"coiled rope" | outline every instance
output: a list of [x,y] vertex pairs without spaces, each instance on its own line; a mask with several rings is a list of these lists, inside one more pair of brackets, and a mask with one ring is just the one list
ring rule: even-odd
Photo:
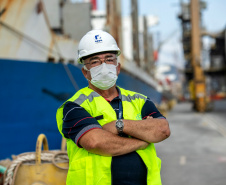
[[[15,180],[18,169],[23,162],[30,162],[35,161],[36,157],[35,153],[25,153],[20,155],[14,160],[13,160],[11,165],[9,166],[4,175],[4,181],[3,179],[4,185],[14,185]],[[69,162],[67,152],[61,152],[63,151],[55,152],[57,151],[51,152],[46,151],[42,153],[41,154],[41,160],[44,161],[52,162],[53,165],[63,170],[68,170],[68,168],[64,168],[57,165],[57,162]]]

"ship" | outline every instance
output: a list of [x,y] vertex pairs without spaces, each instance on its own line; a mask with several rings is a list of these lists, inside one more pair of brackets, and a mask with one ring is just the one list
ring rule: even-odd
[[[50,0],[46,1],[38,0],[0,0],[0,7],[0,87],[1,85],[0,96],[1,108],[0,115],[1,119],[0,124],[0,160],[8,158],[12,160],[12,155],[17,155],[24,152],[34,151],[36,140],[39,134],[45,134],[48,140],[50,150],[59,150],[61,147],[62,138],[58,131],[56,123],[56,111],[59,106],[81,88],[86,87],[88,84],[81,71],[82,65],[78,64],[76,60],[78,43],[82,36],[88,31],[95,28],[93,24],[106,20],[106,15],[98,14],[98,11],[91,11],[94,4],[87,2],[74,3],[61,0]],[[131,59],[125,58],[126,54],[122,54],[120,61],[122,65],[122,69],[117,82],[117,85],[123,88],[139,92],[149,97],[158,106],[162,104],[163,95],[152,75],[143,66],[138,66],[136,62]],[[102,23],[102,29],[110,31],[108,27]]]

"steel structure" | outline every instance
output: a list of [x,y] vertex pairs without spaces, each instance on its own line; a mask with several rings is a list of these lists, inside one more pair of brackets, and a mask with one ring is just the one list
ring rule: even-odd
[[201,64],[202,63],[201,58],[201,36],[200,32],[201,28],[200,27],[201,23],[200,10],[200,4],[199,0],[191,0],[190,3],[181,3],[181,6],[182,12],[179,16],[179,20],[180,18],[182,23],[183,36],[183,40],[182,38],[183,43],[184,55],[185,59],[187,62],[185,67],[185,71],[186,77],[189,82],[190,90],[190,96],[194,103],[193,106],[198,112],[204,112],[206,109],[206,93],[205,78]]
[[191,55],[192,53],[191,61],[193,70],[194,86],[194,91],[195,95],[194,100],[194,106],[196,110],[200,112],[204,112],[206,109],[206,95],[205,78],[202,67],[201,66],[201,49],[200,30],[200,4],[199,0],[191,0],[190,6],[191,14]]
[[[190,3],[185,3],[181,2],[181,7],[182,13],[178,16],[181,20],[182,26],[182,37],[184,53],[185,60],[187,61],[184,72],[189,85],[190,96],[194,103],[194,107],[197,111],[202,112],[212,109],[212,100],[219,96],[218,95],[220,92],[222,98],[226,98],[226,54],[225,49],[226,44],[225,37],[226,29],[219,33],[210,33],[202,27],[201,15],[203,9],[206,8],[206,3],[202,1],[196,0],[191,0]],[[203,68],[204,65],[202,63],[201,56],[204,50],[202,47],[202,36],[208,36],[215,40],[215,43],[210,50],[206,52],[210,60],[210,66],[207,68]]]

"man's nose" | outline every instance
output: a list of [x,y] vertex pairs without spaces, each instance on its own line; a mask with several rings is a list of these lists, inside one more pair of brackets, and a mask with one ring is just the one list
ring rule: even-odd
[[106,63],[106,59],[102,58],[103,59],[99,59],[101,63],[102,65],[102,63]]

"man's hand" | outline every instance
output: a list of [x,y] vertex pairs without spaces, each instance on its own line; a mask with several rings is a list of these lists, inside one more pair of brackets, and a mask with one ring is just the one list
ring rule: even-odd
[[110,132],[114,134],[118,135],[118,132],[115,125],[116,123],[116,121],[111,121],[113,122],[108,123],[103,126],[102,125],[103,130]]
[[146,149],[149,144],[148,142],[144,141],[143,140],[143,145],[137,150],[141,150]]

